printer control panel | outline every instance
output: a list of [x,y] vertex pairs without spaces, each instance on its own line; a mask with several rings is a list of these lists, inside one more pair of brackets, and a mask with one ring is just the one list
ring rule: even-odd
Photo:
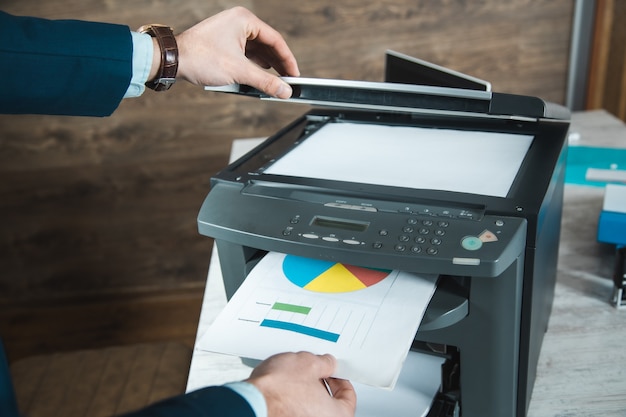
[[[231,192],[237,189],[226,184],[218,184],[209,194],[199,217],[200,233],[244,246],[269,251],[275,251],[375,267],[457,275],[479,274],[483,276],[497,276],[526,249],[526,219],[515,217],[487,214],[481,208],[463,207],[452,204],[408,204],[396,201],[381,201],[331,198],[326,200],[319,193],[316,201],[308,196],[290,194],[286,199],[275,194]],[[237,216],[232,215],[232,207],[237,207]]]
[[[457,245],[457,249],[462,255],[464,250],[468,256],[482,248],[484,244],[497,242],[505,225],[505,221],[501,219],[493,220],[490,229],[486,228],[477,233],[464,235],[459,240],[457,225],[454,224],[457,219],[446,219],[442,218],[411,215],[405,216],[404,221],[394,225],[381,225],[372,232],[363,234],[370,227],[371,223],[335,217],[317,215],[312,218],[305,218],[297,214],[290,217],[281,234],[286,237],[293,236],[305,240],[316,241],[366,248],[376,251],[391,250],[398,253],[426,254],[432,256],[438,255],[442,247],[446,247],[449,239],[453,239]],[[453,262],[463,264],[477,264],[481,261],[476,258],[466,257],[454,257]],[[449,228],[453,224],[453,229]]]
[[[398,252],[426,253],[430,255],[437,255],[439,247],[446,241],[446,235],[451,221],[433,218],[420,218],[416,216],[408,216],[404,225],[400,228],[383,227],[376,230],[375,234],[360,238],[357,234],[349,232],[364,231],[370,226],[367,222],[363,222],[324,216],[316,216],[308,222],[312,226],[329,227],[329,231],[309,231],[301,233],[297,232],[297,225],[303,220],[299,214],[291,217],[283,232],[284,237],[296,234],[304,239],[325,241],[331,243],[341,243],[352,246],[361,246],[366,245],[375,250],[380,250],[387,246]],[[466,245],[473,250],[478,249],[478,244],[469,243],[468,236]]]
[[280,233],[284,238],[317,246],[359,250],[366,256],[387,254],[417,259],[440,259],[457,266],[478,266],[485,262],[497,262],[524,221],[518,218],[487,215],[478,210],[421,206],[418,210],[409,209],[383,211],[374,206],[349,204],[344,202],[325,203],[316,212],[310,212],[310,205],[302,212],[294,212],[284,217]]

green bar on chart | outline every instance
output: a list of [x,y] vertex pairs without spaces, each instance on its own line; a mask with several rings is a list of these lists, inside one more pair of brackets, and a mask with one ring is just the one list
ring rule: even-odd
[[272,307],[273,310],[276,310],[297,313],[307,315],[311,310],[311,308],[309,307],[302,306],[290,304],[285,303],[275,302]]

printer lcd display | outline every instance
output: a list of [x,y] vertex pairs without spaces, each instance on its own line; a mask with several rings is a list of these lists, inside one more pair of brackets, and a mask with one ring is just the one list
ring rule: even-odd
[[367,222],[361,222],[352,220],[344,219],[333,218],[324,216],[315,216],[311,222],[312,225],[323,227],[328,227],[328,228],[344,230],[363,232],[367,230],[369,223]]
[[361,183],[387,186],[460,192],[506,198],[533,140],[534,135],[484,131],[477,131],[345,122],[326,124],[263,171],[268,174]]

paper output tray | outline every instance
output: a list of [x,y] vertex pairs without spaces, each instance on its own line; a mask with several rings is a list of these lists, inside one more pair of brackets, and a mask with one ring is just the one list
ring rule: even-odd
[[464,283],[459,283],[456,277],[441,276],[437,288],[426,311],[418,331],[429,331],[444,328],[452,325],[458,322],[468,315],[469,311],[468,290]]

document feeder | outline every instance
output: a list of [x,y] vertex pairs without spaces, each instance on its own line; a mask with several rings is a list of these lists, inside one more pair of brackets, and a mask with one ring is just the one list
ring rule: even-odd
[[[535,377],[539,353],[552,306],[561,219],[568,111],[536,98],[431,86],[424,87],[393,83],[397,78],[404,82],[419,72],[408,58],[391,52],[387,57],[387,74],[398,74],[383,83],[364,83],[291,79],[296,93],[291,101],[312,103],[317,106],[211,178],[213,184],[198,216],[199,233],[215,238],[227,296],[231,297],[259,259],[273,251],[363,266],[440,274],[439,282],[411,349],[447,358],[441,370],[442,385],[428,416],[498,417],[526,415]],[[436,149],[438,141],[460,136],[476,142],[470,155],[457,156],[454,149],[434,154],[422,152],[422,142],[402,153],[413,155],[412,164],[383,163],[376,158],[396,159],[384,153],[395,141],[381,137],[373,159],[333,171],[327,160],[363,158],[365,153],[327,150],[309,153],[313,169],[309,171],[298,161],[297,149],[323,135],[326,128],[357,129],[364,127],[415,128],[434,135],[428,142]],[[516,143],[518,165],[514,166],[511,181],[493,191],[473,190],[473,181],[490,181],[502,172],[498,159],[507,157],[498,146],[509,140]],[[422,165],[452,179],[448,188],[419,170]],[[378,89],[389,95],[403,90],[403,106],[370,93]],[[437,103],[410,109],[411,94],[419,95],[422,103],[434,94]],[[227,91],[264,98],[253,90],[241,85]],[[467,175],[469,192],[454,189],[455,180]],[[278,162],[287,162],[293,157],[296,176]],[[465,112],[463,100],[483,103]],[[399,173],[399,177],[376,171],[382,168]],[[387,183],[385,177],[398,178],[399,186]],[[359,102],[350,102],[345,97],[359,97]],[[407,155],[396,155],[398,160],[407,161]],[[493,138],[496,142],[483,142],[482,137]],[[325,179],[324,172],[339,176]],[[452,105],[438,97],[451,98]]]

